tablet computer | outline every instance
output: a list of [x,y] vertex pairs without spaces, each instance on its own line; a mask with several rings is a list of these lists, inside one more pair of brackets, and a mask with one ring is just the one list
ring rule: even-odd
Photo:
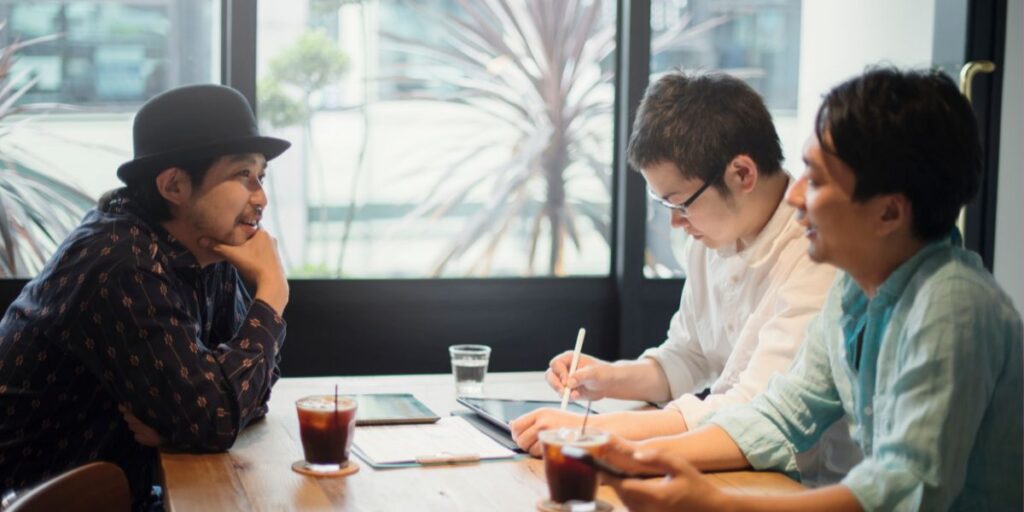
[[436,422],[441,418],[411,394],[359,394],[354,395],[358,405],[356,416],[356,426],[363,426],[430,423]]
[[[520,416],[534,410],[546,407],[560,408],[561,403],[556,401],[506,399],[459,397],[457,401],[470,409],[482,418],[506,431],[510,431],[509,423]],[[567,410],[571,412],[582,414],[586,412],[586,408],[576,403],[570,403]],[[591,410],[591,414],[597,414],[595,411]]]

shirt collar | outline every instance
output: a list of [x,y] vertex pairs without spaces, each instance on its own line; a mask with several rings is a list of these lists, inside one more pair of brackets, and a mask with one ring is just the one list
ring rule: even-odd
[[910,280],[925,261],[936,252],[946,248],[962,246],[962,238],[958,229],[954,227],[947,237],[932,242],[926,245],[910,258],[898,267],[880,286],[876,298],[881,298],[888,302],[894,301],[901,296]]
[[[742,250],[737,251],[736,243],[730,244],[718,250],[720,257],[730,257],[737,254],[747,265],[753,267],[761,265],[777,252],[777,246],[789,242],[782,235],[787,228],[792,217],[796,214],[796,210],[785,201],[785,194],[767,223],[751,243]],[[792,184],[792,179],[787,177],[786,191]]]
[[[873,302],[881,304],[893,303],[902,295],[911,279],[927,259],[936,252],[951,246],[956,247],[962,246],[962,238],[958,229],[954,227],[948,236],[927,244],[910,258],[895,269],[880,286]],[[849,314],[853,312],[862,310],[868,301],[866,295],[852,278],[846,275],[842,298],[842,305],[844,313]]]

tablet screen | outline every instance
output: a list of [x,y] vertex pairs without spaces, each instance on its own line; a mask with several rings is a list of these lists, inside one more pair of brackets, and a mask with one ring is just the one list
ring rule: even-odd
[[360,394],[355,396],[358,404],[356,425],[360,426],[420,423],[434,423],[440,419],[437,415],[411,394]]
[[[509,430],[508,423],[522,415],[537,409],[547,407],[559,408],[561,404],[557,401],[525,400],[459,397],[458,402],[468,407],[482,417],[506,430]],[[570,403],[567,410],[574,413],[585,414],[586,408],[576,403]],[[591,414],[597,414],[592,409]]]

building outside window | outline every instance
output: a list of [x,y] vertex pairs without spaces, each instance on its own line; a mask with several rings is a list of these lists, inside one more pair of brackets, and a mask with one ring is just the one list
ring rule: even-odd
[[[564,277],[610,275],[616,3],[597,0],[470,2],[447,0],[306,0],[299,2],[259,1],[256,31],[257,112],[264,130],[295,142],[294,148],[271,165],[267,225],[280,240],[290,278]],[[4,274],[31,276],[96,197],[118,184],[113,169],[131,156],[130,119],[140,104],[157,92],[186,83],[221,82],[221,2],[214,0],[0,0],[0,44],[55,36],[18,50],[4,83],[27,87],[16,105],[52,104],[42,111],[0,114],[0,160],[6,163],[3,201],[27,212],[33,203],[20,197],[35,179],[62,199],[35,198],[35,204],[57,204],[55,220],[42,231],[26,219],[22,231],[33,240]],[[922,67],[933,65],[936,0],[842,2],[838,0],[651,0],[651,80],[670,70],[719,70],[739,75],[764,96],[782,139],[788,172],[801,173],[800,151],[821,95],[831,86],[877,62]],[[685,276],[678,257],[685,235],[668,229],[667,213],[649,205],[644,275],[653,279]]]
[[0,277],[31,277],[103,192],[121,185],[114,173],[119,164],[132,158],[131,121],[134,113],[150,96],[182,84],[220,82],[220,2],[215,0],[33,1],[1,0],[0,19],[5,23],[0,33],[0,44],[10,52],[11,66],[0,79],[3,89],[0,104],[16,100],[16,108],[0,108],[0,199],[5,213],[0,231],[4,257],[0,265]]

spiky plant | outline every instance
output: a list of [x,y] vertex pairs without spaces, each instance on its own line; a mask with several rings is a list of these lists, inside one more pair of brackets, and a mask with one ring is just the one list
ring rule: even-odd
[[[418,59],[418,64],[385,79],[421,86],[442,84],[429,93],[398,93],[400,98],[422,101],[438,101],[467,106],[491,118],[497,124],[511,129],[515,136],[508,140],[506,131],[487,130],[472,141],[460,140],[442,149],[447,167],[408,218],[439,217],[475,196],[485,195],[494,199],[475,213],[438,258],[431,273],[441,276],[446,267],[475,248],[477,256],[468,267],[468,274],[487,275],[498,246],[516,221],[527,221],[529,239],[523,274],[534,275],[541,237],[547,237],[546,275],[564,276],[567,243],[581,251],[581,230],[590,229],[608,244],[611,237],[609,211],[611,180],[610,144],[612,133],[610,118],[614,103],[614,75],[615,25],[605,22],[601,0],[457,0],[458,12],[436,8],[437,2],[410,2],[425,21],[443,27],[442,43],[430,43],[382,31],[382,38],[394,48]],[[652,41],[653,52],[678,44],[726,21],[723,16],[690,27],[688,22]],[[603,186],[603,192],[588,196],[572,186],[572,181],[590,176]],[[500,164],[486,166],[480,156],[495,148],[503,148],[508,154]]]
[[[0,277],[27,277],[36,274],[71,230],[77,225],[86,210],[94,204],[92,198],[75,188],[43,174],[18,161],[11,155],[0,149],[0,245]],[[0,49],[0,141],[19,126],[11,120],[11,116],[38,113],[60,107],[60,105],[39,103],[19,104],[19,100],[38,83],[39,78],[26,70],[11,75],[18,51],[26,47],[55,39],[59,35],[51,35],[13,43]],[[6,28],[6,20],[0,22],[0,32]]]

